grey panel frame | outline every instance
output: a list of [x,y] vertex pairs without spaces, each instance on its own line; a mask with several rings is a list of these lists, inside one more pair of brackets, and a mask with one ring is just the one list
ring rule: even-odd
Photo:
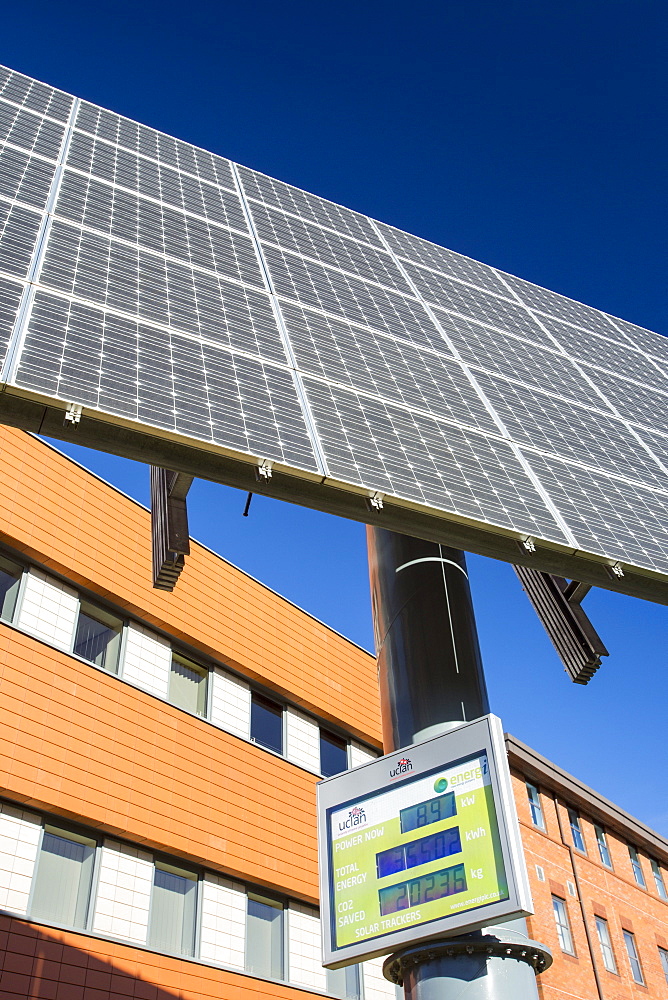
[[[432,739],[400,750],[317,783],[317,802],[322,948],[323,966],[334,969],[387,954],[398,949],[492,925],[534,912],[514,798],[502,724],[497,716],[489,714]],[[398,786],[389,780],[389,772],[401,757],[409,756],[412,764],[409,780],[434,769],[479,753],[487,753],[498,823],[502,854],[508,880],[509,899],[482,906],[479,911],[452,915],[426,924],[388,933],[373,939],[336,949],[332,947],[333,932],[332,896],[333,868],[330,857],[326,825],[327,813],[338,806]]]

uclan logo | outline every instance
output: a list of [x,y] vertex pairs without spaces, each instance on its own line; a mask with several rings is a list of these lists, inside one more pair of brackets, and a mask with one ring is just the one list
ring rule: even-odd
[[389,772],[389,777],[392,778],[412,770],[412,764],[409,758],[403,758],[399,760],[395,769]]
[[357,806],[350,810],[348,817],[345,821],[339,823],[339,830],[342,831],[348,830],[358,826],[366,822],[366,815],[364,809]]

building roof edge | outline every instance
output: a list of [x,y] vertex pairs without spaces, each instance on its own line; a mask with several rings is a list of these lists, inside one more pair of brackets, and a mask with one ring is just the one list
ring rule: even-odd
[[558,793],[571,804],[576,805],[585,813],[601,823],[606,827],[620,833],[627,839],[633,841],[634,845],[643,847],[653,856],[668,863],[668,840],[621,808],[507,732],[505,738],[511,767],[515,767],[544,787]]

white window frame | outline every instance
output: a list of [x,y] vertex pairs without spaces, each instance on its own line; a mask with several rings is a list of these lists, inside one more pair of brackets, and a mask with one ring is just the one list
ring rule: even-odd
[[[97,604],[79,592],[78,599],[78,606],[71,643],[70,654],[78,660],[97,668],[112,676],[121,677],[126,638],[127,621],[123,616],[107,610],[104,606]],[[95,620],[95,615],[88,615],[84,607],[90,608],[93,612],[98,611],[110,618],[116,619],[120,624],[118,653],[116,667],[114,671],[99,665],[75,652],[76,639],[80,616],[82,612]]]
[[612,858],[610,852],[606,831],[600,824],[594,824],[595,834],[600,861],[607,869],[613,870]]
[[535,827],[545,832],[546,830],[546,824],[540,796],[540,791],[538,787],[532,783],[527,781],[526,786],[527,794],[532,822]]
[[[645,981],[638,950],[636,944],[634,933],[626,929],[622,928],[625,945],[633,980],[638,985],[645,985]],[[636,973],[636,965],[637,967],[637,976]]]
[[568,914],[567,906],[565,900],[558,896],[552,894],[552,904],[556,930],[561,951],[570,955],[575,956],[575,949],[572,931]]
[[574,848],[581,853],[586,854],[586,846],[581,822],[581,818],[577,810],[571,807],[567,807],[571,836]]
[[595,925],[604,966],[607,971],[614,974],[618,974],[614,952],[609,931],[609,926],[607,920],[595,914]]
[[642,888],[647,888],[646,882],[638,851],[633,845],[628,844],[629,858],[634,878],[636,885]]
[[658,896],[664,901],[668,901],[668,893],[661,868],[658,863],[654,858],[650,858],[650,863]]

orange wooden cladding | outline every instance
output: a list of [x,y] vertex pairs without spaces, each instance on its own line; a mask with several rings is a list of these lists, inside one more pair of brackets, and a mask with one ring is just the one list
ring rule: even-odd
[[0,716],[3,721],[3,753],[0,759],[0,795],[165,852],[221,872],[232,874],[318,905],[315,822],[315,776],[295,766],[16,631],[0,628]]
[[338,722],[353,734],[381,746],[375,659],[196,543],[174,594],[152,589],[150,517],[148,512],[27,433],[0,426],[3,484],[0,494],[1,539],[74,582],[102,596],[157,627],[295,701],[324,718]]

